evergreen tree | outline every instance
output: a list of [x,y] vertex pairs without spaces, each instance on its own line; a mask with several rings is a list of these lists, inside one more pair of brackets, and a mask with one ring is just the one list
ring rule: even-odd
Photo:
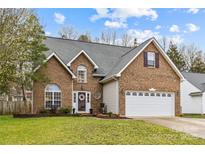
[[84,34],[86,35],[80,35],[78,39],[78,40],[86,42],[91,42],[91,41],[88,35]]
[[168,52],[167,50],[167,54],[172,61],[180,71],[184,71],[186,68],[186,64],[183,54],[180,52],[179,52],[177,47],[176,44],[175,44],[171,42],[170,41]]
[[190,68],[190,72],[201,73],[205,73],[205,64],[204,59],[201,52],[198,52],[196,56],[191,64]]

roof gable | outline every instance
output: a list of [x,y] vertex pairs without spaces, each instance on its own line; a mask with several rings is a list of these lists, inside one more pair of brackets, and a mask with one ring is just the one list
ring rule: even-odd
[[[53,53],[48,56],[44,62],[45,63],[51,59],[53,57],[55,57],[62,65],[68,72],[70,75],[71,73],[72,78],[76,78],[76,77],[72,72],[64,63],[54,51]],[[41,66],[39,66],[33,71],[37,71]]]
[[181,79],[183,79],[183,75],[181,73],[170,59],[166,53],[164,51],[156,40],[155,38],[150,38],[152,39],[149,39],[144,42],[137,47],[132,49],[123,55],[121,57],[119,60],[113,68],[103,80],[101,80],[101,82],[105,82],[108,81],[114,77],[120,77],[122,72],[134,61],[134,59],[140,55],[149,44],[153,42],[154,44],[161,54],[165,59],[171,67]]
[[72,62],[76,59],[82,54],[84,54],[89,61],[93,64],[95,69],[98,69],[99,67],[91,58],[84,50],[81,50],[80,52],[67,63],[67,67],[68,65],[70,67]]
[[98,67],[98,68],[94,73],[97,75],[103,76],[103,77],[112,69],[113,65],[117,62],[121,55],[122,55],[131,49],[130,47],[126,47],[113,45],[98,43],[88,42],[84,42],[76,40],[65,39],[52,37],[46,37],[48,38],[44,41],[45,45],[50,49],[46,52],[46,57],[47,57],[54,52],[56,53],[65,64],[68,64],[75,56],[79,54],[82,50],[86,52],[86,53]]

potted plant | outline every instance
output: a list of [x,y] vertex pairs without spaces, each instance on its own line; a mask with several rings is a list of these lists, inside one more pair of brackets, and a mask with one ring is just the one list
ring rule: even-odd
[[75,113],[75,108],[72,109],[73,113],[74,115]]
[[90,114],[93,114],[93,110],[94,109],[90,108]]
[[100,107],[102,108],[106,105],[104,103],[100,103]]

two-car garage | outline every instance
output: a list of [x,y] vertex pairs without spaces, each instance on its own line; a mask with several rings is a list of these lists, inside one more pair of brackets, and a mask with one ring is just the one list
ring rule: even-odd
[[174,116],[175,114],[175,98],[174,93],[164,92],[156,92],[144,91],[146,92],[138,91],[131,91],[127,90],[125,94],[125,115],[128,116]]

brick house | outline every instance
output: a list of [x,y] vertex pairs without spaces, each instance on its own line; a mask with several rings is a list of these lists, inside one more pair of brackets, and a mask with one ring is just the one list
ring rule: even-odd
[[106,105],[107,111],[126,116],[173,116],[181,114],[180,97],[180,83],[183,78],[182,75],[157,42],[155,38],[151,38],[137,46],[132,48],[119,46],[96,43],[91,43],[73,40],[48,37],[45,41],[45,43],[49,49],[46,54],[47,58],[47,67],[38,67],[37,70],[45,74],[49,79],[49,83],[45,84],[37,82],[33,82],[33,105],[35,113],[44,108],[49,109],[53,105],[57,107],[68,107],[75,108],[75,111],[81,113],[89,113],[91,107],[95,113],[99,112],[101,102]]

